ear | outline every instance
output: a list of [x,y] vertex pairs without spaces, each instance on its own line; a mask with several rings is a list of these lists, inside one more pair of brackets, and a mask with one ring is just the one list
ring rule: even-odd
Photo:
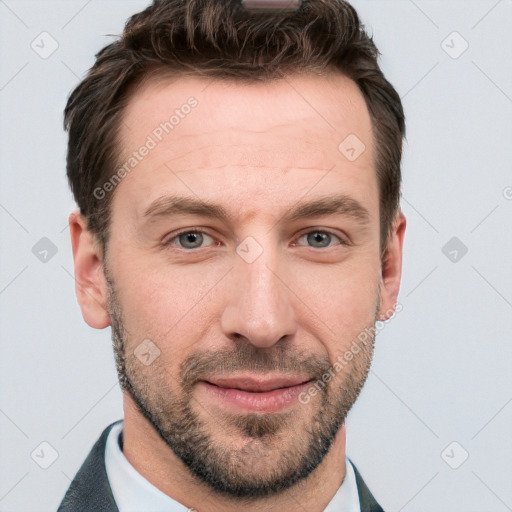
[[77,297],[85,322],[93,328],[102,329],[110,325],[110,317],[107,310],[108,289],[104,273],[102,251],[99,244],[94,236],[87,228],[87,221],[78,211],[70,213],[69,222],[74,263],[75,287]]
[[379,320],[384,321],[390,318],[394,313],[397,303],[397,299],[400,286],[402,269],[402,255],[403,243],[406,227],[406,219],[401,210],[395,220],[389,238],[388,243],[383,255],[381,269],[382,274],[381,277],[380,306],[378,314]]

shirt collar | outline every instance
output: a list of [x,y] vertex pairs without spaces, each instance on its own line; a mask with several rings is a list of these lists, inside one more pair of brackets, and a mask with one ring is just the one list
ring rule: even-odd
[[[139,512],[143,510],[150,510],[154,512],[186,512],[191,510],[165,494],[153,485],[134,469],[124,455],[119,444],[119,437],[122,432],[124,422],[120,421],[113,426],[108,436],[105,452],[105,462],[107,475],[119,512]],[[342,484],[324,512],[360,512],[360,506],[357,485],[354,471],[351,463],[347,456],[346,461],[346,475]]]

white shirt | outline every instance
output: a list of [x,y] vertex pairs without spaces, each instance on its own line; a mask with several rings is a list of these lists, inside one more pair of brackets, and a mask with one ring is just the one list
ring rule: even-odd
[[[118,440],[124,424],[120,421],[113,426],[107,438],[105,454],[105,462],[108,479],[118,508],[120,512],[139,512],[143,510],[149,512],[186,512],[190,510],[162,492],[136,471],[126,458],[120,448]],[[347,456],[346,461],[346,476],[336,494],[323,512],[360,512],[360,505],[355,475],[351,462]]]

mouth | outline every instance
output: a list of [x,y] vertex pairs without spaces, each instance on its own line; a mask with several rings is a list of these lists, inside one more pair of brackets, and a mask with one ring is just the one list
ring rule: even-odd
[[226,408],[250,411],[277,412],[298,403],[298,395],[310,385],[313,379],[309,376],[301,375],[288,376],[250,375],[239,375],[235,376],[217,376],[199,382],[198,386],[216,403]]

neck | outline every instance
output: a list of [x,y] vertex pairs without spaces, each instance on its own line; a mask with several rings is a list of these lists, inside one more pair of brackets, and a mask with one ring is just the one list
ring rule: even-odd
[[328,453],[320,464],[308,477],[289,489],[273,496],[251,500],[232,499],[214,492],[205,484],[196,478],[161,438],[149,421],[141,415],[131,397],[125,393],[124,404],[123,453],[132,466],[147,480],[165,494],[181,504],[198,512],[244,512],[308,510],[310,512],[323,512],[338,490],[346,474],[345,458],[346,442],[346,433],[345,426],[341,427]]

